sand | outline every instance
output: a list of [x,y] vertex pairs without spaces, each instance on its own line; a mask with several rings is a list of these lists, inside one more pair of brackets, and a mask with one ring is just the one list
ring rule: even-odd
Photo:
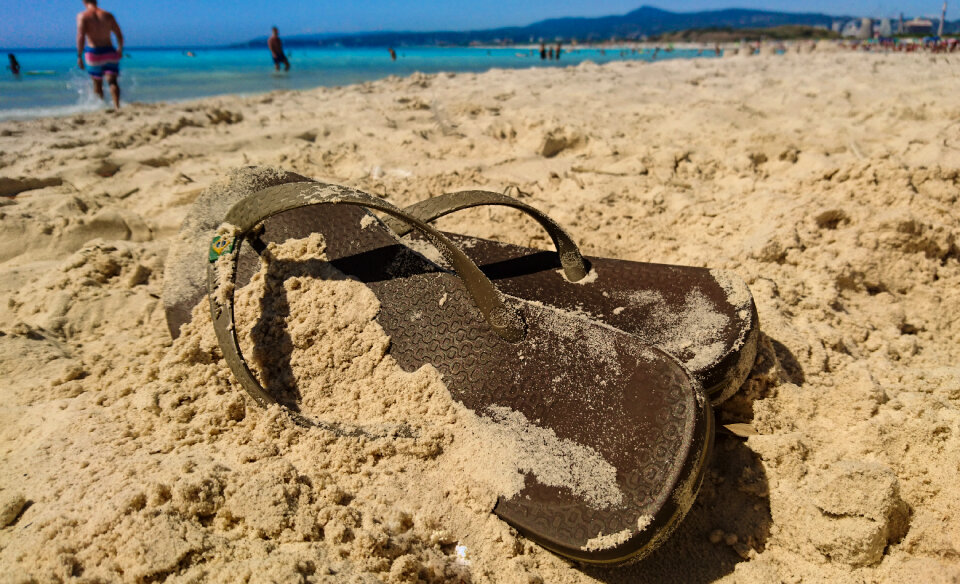
[[[213,99],[177,105],[132,105],[119,112],[0,124],[0,192],[0,255],[0,581],[653,582],[960,582],[960,367],[960,223],[956,211],[960,185],[960,60],[951,56],[814,53],[800,55],[665,62],[396,78],[344,88]],[[451,190],[515,188],[568,229],[587,254],[727,269],[747,281],[756,299],[762,330],[761,354],[744,388],[716,413],[746,438],[721,431],[700,496],[676,534],[641,564],[613,571],[573,566],[525,540],[489,512],[496,494],[509,488],[517,470],[484,448],[486,426],[452,401],[432,367],[407,374],[392,363],[385,334],[370,319],[377,308],[349,281],[286,280],[294,376],[304,383],[304,404],[386,431],[404,423],[418,430],[413,437],[346,439],[296,427],[276,408],[263,411],[246,398],[221,360],[204,306],[176,343],[167,334],[160,297],[167,252],[194,198],[244,165],[269,165],[376,193],[401,206]],[[472,209],[438,221],[446,229],[547,249],[551,243],[535,223],[508,209]],[[259,281],[239,292],[238,310],[255,315]],[[296,253],[322,253],[322,242],[305,241]],[[501,443],[526,448],[522,432]]]

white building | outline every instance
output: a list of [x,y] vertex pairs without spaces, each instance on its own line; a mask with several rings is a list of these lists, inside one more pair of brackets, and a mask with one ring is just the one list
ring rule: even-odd
[[885,18],[880,20],[876,30],[881,37],[890,37],[894,34],[892,20],[888,18]]
[[859,21],[851,20],[846,23],[841,30],[841,36],[847,38],[858,38],[860,31],[860,25]]

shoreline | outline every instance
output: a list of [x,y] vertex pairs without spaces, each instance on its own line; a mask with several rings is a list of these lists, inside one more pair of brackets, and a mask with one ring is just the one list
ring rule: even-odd
[[[499,51],[501,61],[479,66],[473,63],[434,70],[425,62],[425,74],[461,74],[495,70],[552,68],[574,66],[585,61],[598,61],[602,64],[624,61],[650,62],[677,59],[728,58],[746,50],[740,43],[663,43],[637,42],[587,45],[564,45],[564,53],[580,60],[570,65],[561,60],[542,63],[534,58],[532,62],[502,62],[503,55],[521,51],[537,51],[538,45],[448,47],[414,47],[415,50],[430,50],[442,55],[445,50],[473,53],[485,51]],[[370,79],[357,80],[357,76],[363,77],[365,71],[359,67],[355,73],[335,68],[329,70],[335,79],[328,79],[324,68],[316,69],[316,64],[309,64],[307,69],[298,71],[292,77],[273,75],[267,77],[266,68],[258,73],[266,79],[264,88],[243,87],[252,71],[230,71],[235,77],[236,88],[203,89],[200,95],[186,95],[174,98],[164,97],[137,99],[127,104],[183,103],[195,99],[261,95],[276,90],[305,90],[320,87],[337,87],[380,80],[395,74],[376,61],[366,73]],[[67,93],[80,93],[80,99],[70,103],[0,109],[0,121],[25,120],[49,117],[60,117],[106,109],[106,105],[96,101],[89,88],[85,76],[69,74]],[[752,42],[748,44],[750,56],[792,53],[841,52],[845,46],[843,41],[799,41],[768,41],[757,50]],[[136,88],[142,80],[148,86],[157,82],[132,69],[121,77]],[[257,54],[258,49],[213,47],[202,50],[221,51],[250,51]],[[160,81],[168,74],[184,75],[191,71],[172,69],[157,77]],[[402,59],[400,76],[416,74],[417,70],[405,67]],[[336,53],[342,49],[326,47],[308,49],[312,51]],[[373,53],[383,49],[371,47],[352,49]],[[70,52],[58,49],[36,51],[40,53]],[[582,50],[597,53],[597,60],[591,55],[579,55]],[[147,49],[158,52],[171,52],[179,49]],[[25,78],[40,81],[45,77],[31,77],[28,70]],[[659,58],[649,58],[652,52],[659,49]],[[720,46],[721,54],[714,55],[714,46]],[[44,71],[61,76],[63,71]],[[337,81],[336,76],[345,77],[343,82]],[[14,90],[21,84],[9,84]],[[630,52],[625,56],[617,52]],[[419,55],[413,59],[424,59]],[[665,50],[668,45],[673,49]]]
[[[336,88],[380,81],[394,76],[405,77],[412,75],[443,75],[474,74],[490,71],[513,70],[523,71],[542,68],[556,68],[575,67],[581,63],[567,64],[553,60],[544,66],[537,60],[528,66],[524,63],[514,67],[504,67],[493,64],[488,68],[481,71],[469,70],[440,70],[427,72],[413,71],[403,75],[390,74],[352,83],[331,85],[321,84],[308,87],[301,87],[286,89],[268,89],[250,92],[244,91],[222,93],[178,99],[166,99],[125,102],[125,105],[132,106],[145,104],[184,103],[200,99],[215,99],[231,97],[243,98],[267,94],[273,91],[307,91],[320,88]],[[96,103],[90,102],[65,105],[23,109],[0,109],[0,123],[8,121],[22,121],[52,117],[67,117],[72,115],[110,110],[106,103]],[[500,47],[458,47],[457,50],[479,51],[497,49],[502,51],[511,50]],[[679,58],[684,60],[698,58],[701,56],[684,56]],[[438,47],[429,47],[441,52],[445,49]],[[123,87],[124,74],[121,74],[121,90]],[[85,89],[84,80],[79,80],[81,87]],[[88,94],[87,101],[93,98]],[[232,51],[247,49],[228,49]],[[322,51],[326,48],[322,48],[314,49]],[[52,113],[35,113],[40,111]],[[339,49],[329,49],[334,52]],[[615,59],[608,62],[617,62]],[[584,60],[592,62],[589,58]]]
[[[67,81],[69,89],[64,94],[80,94],[78,100],[60,105],[46,105],[37,107],[0,109],[0,121],[36,119],[46,117],[61,117],[81,113],[92,113],[102,108],[89,89],[86,76],[71,75],[73,70],[69,68]],[[128,103],[179,103],[194,99],[260,95],[271,92],[270,85],[293,83],[292,87],[276,88],[282,90],[301,90],[322,87],[338,87],[351,84],[328,80],[323,72],[310,70],[295,72],[293,77],[267,77],[269,69],[265,66],[259,73],[264,76],[267,88],[260,90],[249,88],[226,89],[211,94],[178,98],[140,99]],[[610,59],[605,62],[632,61],[653,61],[642,57],[647,53],[632,54],[625,58],[614,54],[602,56],[601,51],[616,51],[638,49],[648,51],[654,49],[655,44],[613,45],[594,45],[564,46],[567,53],[583,50],[596,53],[597,60]],[[492,62],[483,70],[516,69],[520,70],[574,66],[580,63],[566,64],[563,60],[542,62],[535,58],[532,62],[511,60],[509,65],[503,62]],[[450,47],[452,51],[475,53],[486,51],[499,51],[500,58],[515,56],[514,51],[529,51],[539,47],[518,45],[509,47],[492,46],[462,47]],[[711,50],[702,55],[682,54],[702,49],[703,45],[691,44],[678,44],[673,47],[679,52],[675,56],[663,51],[658,60],[712,58],[717,58]],[[428,68],[426,74],[477,73],[476,64],[463,63],[461,68],[431,70],[428,63],[422,63]],[[377,81],[391,75],[389,68],[375,69],[366,72],[371,77],[361,82]],[[132,80],[136,84],[137,76],[146,74],[125,70],[121,75],[121,89]],[[258,49],[214,47],[203,50],[224,51],[248,51],[259,56]],[[31,77],[26,72],[20,83],[9,84],[10,89],[26,88],[20,84],[29,80],[42,80],[44,77]],[[416,50],[428,49],[442,56],[448,48],[441,47],[420,47]],[[340,49],[318,47],[309,50],[336,54]],[[357,49],[368,53],[381,52],[385,49],[371,48]],[[65,50],[39,51],[37,53],[69,53]],[[247,71],[235,71],[234,75],[243,76],[251,73]],[[176,51],[180,49],[152,49],[157,52]],[[404,70],[401,76],[415,74],[413,70]],[[357,75],[363,76],[363,68],[357,70]],[[344,73],[334,69],[332,74],[336,75]],[[593,60],[588,53],[584,60]],[[143,80],[149,85],[150,81],[147,77]],[[163,80],[164,72],[158,79]],[[130,49],[133,54],[138,49]],[[303,86],[304,80],[309,85]]]

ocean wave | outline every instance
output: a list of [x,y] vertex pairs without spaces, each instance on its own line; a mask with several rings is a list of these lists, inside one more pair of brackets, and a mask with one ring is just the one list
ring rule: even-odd
[[107,108],[107,104],[98,101],[95,103],[81,103],[64,106],[57,106],[0,110],[0,121],[8,121],[25,120],[43,117],[57,117],[96,111]]

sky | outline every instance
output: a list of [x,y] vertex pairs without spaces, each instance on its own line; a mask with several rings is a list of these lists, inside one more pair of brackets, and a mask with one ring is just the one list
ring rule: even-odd
[[[901,10],[908,15],[939,16],[942,0],[850,0],[843,2],[824,0],[711,0],[676,0],[669,2],[650,0],[483,0],[477,2],[459,2],[451,0],[100,0],[101,7],[114,13],[122,27],[129,46],[196,46],[229,44],[267,35],[272,24],[278,26],[282,35],[335,32],[465,30],[529,24],[547,18],[567,16],[603,16],[628,12],[644,4],[679,12],[720,9],[733,7],[880,17],[896,16]],[[0,0],[0,47],[45,48],[71,48],[75,40],[75,14],[83,9],[82,0]],[[958,19],[958,0],[954,0],[947,14],[948,21]]]

